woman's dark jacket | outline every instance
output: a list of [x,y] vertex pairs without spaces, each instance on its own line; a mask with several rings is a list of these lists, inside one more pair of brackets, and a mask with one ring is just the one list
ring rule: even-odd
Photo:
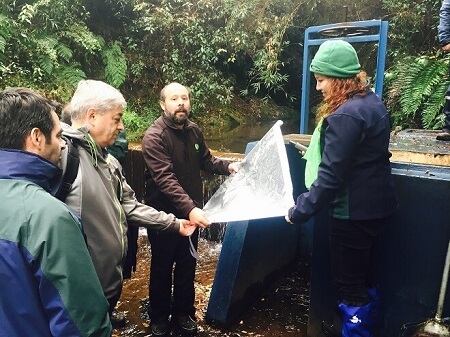
[[365,96],[358,95],[344,103],[334,112],[325,119],[322,125],[321,135],[322,160],[319,168],[318,177],[309,190],[298,197],[296,205],[289,210],[289,218],[295,223],[305,222],[323,207],[329,204],[331,217],[340,219],[363,220],[382,218],[391,215],[397,207],[397,199],[395,193],[389,158],[392,154],[388,151],[391,127],[389,115],[381,100],[370,90]]

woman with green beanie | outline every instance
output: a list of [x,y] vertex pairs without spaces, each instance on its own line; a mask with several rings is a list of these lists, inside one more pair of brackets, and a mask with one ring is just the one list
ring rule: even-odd
[[361,68],[356,51],[349,43],[341,40],[328,40],[321,45],[312,61],[310,68],[317,82],[316,89],[322,92],[324,99],[318,111],[318,127],[309,147],[307,157],[317,158],[315,168],[311,165],[307,169],[313,178],[309,190],[298,197],[295,205],[289,210],[286,220],[292,223],[304,223],[324,207],[329,207],[329,239],[331,268],[333,279],[339,298],[339,309],[342,319],[342,331],[338,333],[334,332],[325,323],[324,332],[331,336],[337,335],[347,337],[369,337],[373,336],[377,318],[377,299],[375,272],[375,250],[379,236],[397,207],[397,203],[389,159],[391,155],[388,149],[391,127],[389,114],[379,97],[368,88],[365,72]]

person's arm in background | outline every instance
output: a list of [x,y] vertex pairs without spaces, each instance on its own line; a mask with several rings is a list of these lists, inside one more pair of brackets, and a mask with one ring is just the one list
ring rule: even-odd
[[450,52],[450,0],[443,0],[440,8],[439,15],[440,19],[438,27],[438,38],[444,52]]

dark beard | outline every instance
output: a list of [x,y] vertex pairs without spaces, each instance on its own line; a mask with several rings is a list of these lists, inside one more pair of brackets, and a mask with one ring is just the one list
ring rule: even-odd
[[171,116],[171,119],[174,124],[179,125],[184,125],[187,119],[187,117],[186,116],[182,118],[178,118],[175,116]]
[[188,112],[185,110],[181,110],[185,113],[184,117],[180,118],[176,117],[176,113],[182,111],[176,111],[174,115],[170,115],[166,114],[167,117],[171,120],[173,124],[178,125],[184,125],[186,122],[188,118]]

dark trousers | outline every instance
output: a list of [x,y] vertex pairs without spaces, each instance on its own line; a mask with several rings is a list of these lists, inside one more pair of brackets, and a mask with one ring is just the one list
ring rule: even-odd
[[107,300],[109,304],[109,315],[111,316],[112,313],[121,295],[122,290],[122,286],[121,285],[120,289],[117,294],[112,297],[108,298],[107,299]]
[[[152,320],[167,319],[170,313],[174,316],[180,316],[189,315],[193,317],[195,313],[194,301],[195,297],[194,280],[195,276],[196,260],[191,254],[189,249],[190,245],[188,237],[184,237],[176,233],[165,233],[161,231],[153,231],[149,230],[148,235],[151,247],[151,262],[150,275],[149,294],[150,310],[149,315]],[[191,237],[196,251],[198,246],[198,231],[197,229]],[[171,309],[172,285],[172,274],[173,276],[173,306]]]
[[347,220],[337,219],[329,217],[329,233],[330,257],[333,280],[339,296],[345,304],[355,306],[361,306],[367,304],[370,300],[370,296],[367,291],[368,288],[372,288],[376,286],[376,266],[377,246],[379,235],[386,226],[388,218],[371,220]]
[[446,93],[446,97],[445,102],[443,109],[443,113],[445,114],[444,127],[443,125],[442,131],[449,133],[450,133],[450,85],[447,89]]

